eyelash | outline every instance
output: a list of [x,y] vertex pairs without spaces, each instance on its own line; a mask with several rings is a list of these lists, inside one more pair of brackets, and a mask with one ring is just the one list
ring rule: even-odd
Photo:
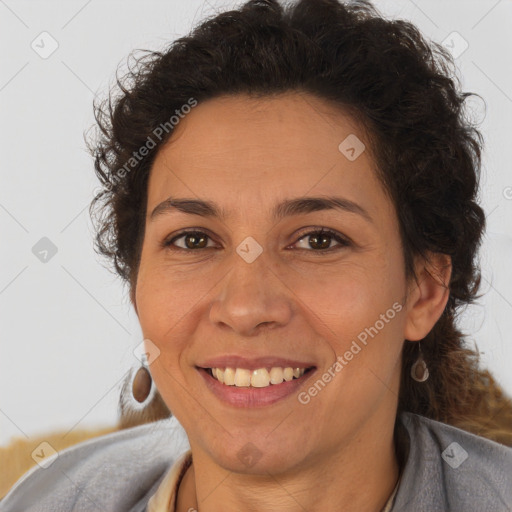
[[[315,230],[309,231],[301,234],[294,244],[305,238],[315,235],[328,235],[341,245],[336,246],[325,249],[298,249],[316,253],[329,253],[351,245],[351,242],[347,239],[343,237],[337,232],[327,228],[315,228]],[[169,239],[164,240],[161,244],[162,248],[174,251],[192,252],[207,249],[212,249],[212,247],[208,247],[196,249],[185,249],[181,247],[173,246],[174,242],[189,235],[206,235],[210,241],[211,237],[205,232],[197,230],[185,230]]]

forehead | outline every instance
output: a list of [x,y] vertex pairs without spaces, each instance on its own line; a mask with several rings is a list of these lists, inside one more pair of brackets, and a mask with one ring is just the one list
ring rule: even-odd
[[277,197],[342,194],[355,202],[364,203],[367,210],[390,207],[375,173],[375,164],[368,151],[369,143],[362,128],[355,119],[338,107],[310,95],[299,93],[288,93],[270,97],[256,98],[245,95],[219,97],[200,103],[179,121],[169,141],[159,150],[152,167],[148,192],[148,211],[169,196],[196,197],[216,200],[228,209],[242,206],[260,208]]
[[[337,142],[342,142],[349,134],[357,135],[359,139],[364,139],[362,126],[352,117],[340,107],[305,93],[290,92],[272,96],[254,97],[245,95],[222,96],[201,102],[179,120],[170,139],[164,148],[159,149],[161,153],[173,146],[172,155],[177,158],[190,150],[186,157],[188,161],[221,157],[226,160],[233,151],[251,153],[257,150],[261,157],[268,153],[274,160],[280,153],[283,159],[293,159],[299,148],[303,148],[299,157],[309,156],[318,158],[320,153],[338,158],[340,154]],[[286,150],[295,149],[293,154]]]

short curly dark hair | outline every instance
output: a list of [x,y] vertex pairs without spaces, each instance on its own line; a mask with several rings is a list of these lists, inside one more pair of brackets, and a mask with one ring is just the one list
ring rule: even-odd
[[[89,148],[95,159],[95,170],[104,188],[93,200],[90,210],[97,227],[96,249],[112,261],[117,272],[134,291],[144,233],[148,179],[157,150],[173,135],[170,119],[192,100],[200,102],[223,95],[247,94],[265,96],[294,91],[306,92],[343,108],[361,122],[370,136],[370,151],[376,162],[381,183],[395,206],[403,246],[406,277],[414,276],[414,256],[428,258],[429,251],[450,255],[452,263],[449,300],[441,318],[421,344],[432,377],[420,386],[411,379],[408,369],[416,356],[413,343],[404,343],[400,407],[492,437],[492,415],[489,392],[493,377],[477,368],[477,353],[464,347],[463,335],[455,325],[457,308],[479,299],[480,274],[476,259],[485,225],[485,215],[477,200],[483,137],[470,121],[464,103],[470,93],[461,92],[453,60],[442,45],[426,41],[415,26],[403,20],[386,20],[369,1],[360,0],[345,4],[332,0],[301,0],[283,7],[275,0],[250,0],[238,9],[216,15],[200,24],[190,34],[171,43],[164,51],[147,51],[136,60],[136,68],[117,81],[118,90],[100,105],[95,105],[95,118],[101,131]],[[137,156],[150,139],[155,145],[142,159]],[[494,398],[502,396],[495,386]]]

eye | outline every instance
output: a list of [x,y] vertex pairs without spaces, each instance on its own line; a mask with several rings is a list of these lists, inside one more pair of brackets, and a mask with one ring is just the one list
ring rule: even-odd
[[[329,252],[337,250],[342,246],[343,247],[350,246],[350,242],[338,233],[329,229],[323,228],[319,228],[319,229],[302,234],[295,244],[304,243],[304,239],[310,238],[309,239],[308,247],[312,248],[314,252]],[[339,246],[330,247],[333,240],[338,242]],[[300,248],[304,249],[305,247]]]
[[[351,246],[350,242],[338,233],[332,230],[324,228],[318,228],[318,229],[304,233],[300,237],[294,244],[304,243],[304,239],[310,238],[308,246],[314,250],[309,252],[329,252],[337,250],[341,247]],[[195,250],[213,248],[207,244],[211,239],[209,235],[204,232],[195,230],[188,230],[180,233],[169,239],[164,240],[161,244],[163,248],[167,248],[173,250],[182,250],[189,252]],[[333,240],[338,242],[338,246],[330,247]],[[181,239],[184,245],[180,246],[175,243]],[[301,247],[302,251],[307,248]]]
[[[171,249],[172,250],[195,250],[197,249],[212,248],[207,246],[208,240],[212,241],[206,233],[199,231],[194,231],[190,230],[188,231],[182,231],[179,235],[175,236],[169,240],[164,240],[162,243],[162,247]],[[184,246],[175,245],[175,241],[183,239]]]

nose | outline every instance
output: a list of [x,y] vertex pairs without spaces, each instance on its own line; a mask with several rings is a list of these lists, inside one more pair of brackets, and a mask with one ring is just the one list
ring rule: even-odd
[[221,282],[210,309],[210,321],[225,329],[232,329],[237,335],[250,337],[257,335],[263,330],[281,327],[289,323],[293,314],[293,293],[280,276],[278,267],[274,265],[270,266],[264,252],[254,261],[249,263],[234,252],[231,269]]

